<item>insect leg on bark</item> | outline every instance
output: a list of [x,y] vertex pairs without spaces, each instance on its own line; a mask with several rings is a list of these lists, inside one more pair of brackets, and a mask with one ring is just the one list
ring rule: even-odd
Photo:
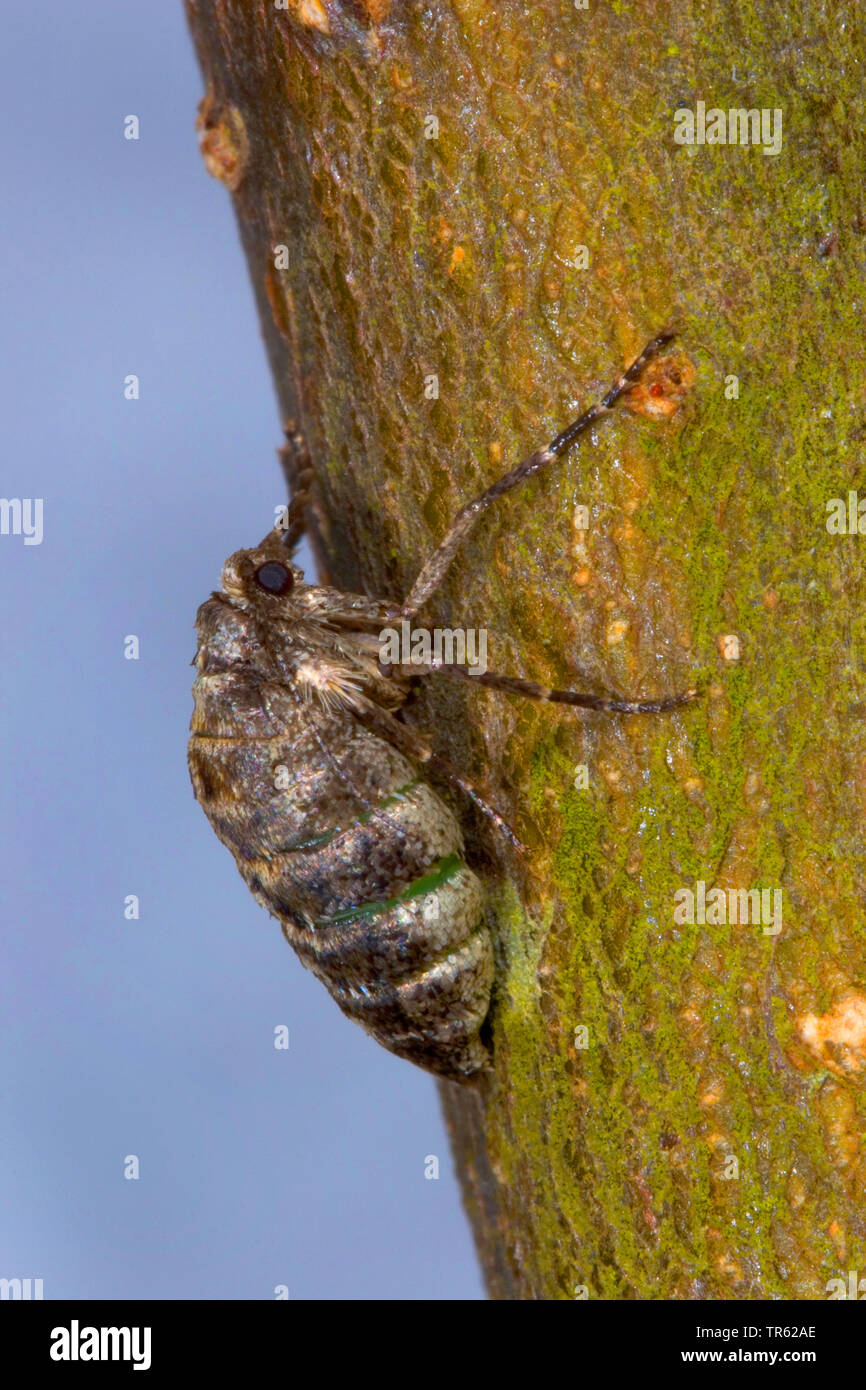
[[637,382],[647,365],[675,336],[671,330],[659,334],[648,343],[640,354],[616,380],[603,398],[574,420],[545,447],[528,456],[476,498],[468,502],[459,510],[443,540],[426,561],[400,611],[400,617],[412,617],[441,584],[460,545],[483,513],[498,499],[566,452],[575,439],[611,410],[622,395]]
[[528,680],[488,671],[475,674],[468,667],[434,660],[427,665],[410,668],[414,674],[433,674],[437,672],[461,678],[473,683],[536,700],[564,704],[606,713],[641,714],[663,713],[677,709],[693,701],[698,693],[695,687],[677,695],[655,699],[626,700],[608,691],[598,695],[590,694],[568,689],[553,689]]
[[301,432],[288,426],[285,430],[287,444],[279,451],[289,483],[291,499],[284,517],[277,527],[286,550],[291,553],[295,548],[306,531],[305,510],[311,499],[309,490],[314,474],[305,439]]

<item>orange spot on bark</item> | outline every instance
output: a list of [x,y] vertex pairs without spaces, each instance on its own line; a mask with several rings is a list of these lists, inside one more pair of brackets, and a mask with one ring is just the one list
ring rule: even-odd
[[692,386],[696,377],[696,371],[691,363],[679,357],[670,356],[651,361],[640,381],[629,390],[622,399],[622,405],[633,412],[658,420],[669,419],[676,413]]
[[859,1072],[866,1063],[866,995],[856,991],[849,991],[826,1013],[820,1016],[810,1013],[801,1015],[797,1020],[797,1030],[802,1041],[815,1058],[838,1075],[849,1075]]
[[207,172],[225,184],[230,191],[234,191],[239,185],[244,175],[249,157],[249,146],[244,122],[240,111],[234,105],[219,105],[212,93],[208,93],[199,104],[196,126],[201,151]]

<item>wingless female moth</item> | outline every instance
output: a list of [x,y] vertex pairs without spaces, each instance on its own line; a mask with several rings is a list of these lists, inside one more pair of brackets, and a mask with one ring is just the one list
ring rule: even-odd
[[[417,771],[423,765],[469,796],[511,841],[515,840],[505,823],[458,771],[438,756],[397,716],[418,668],[382,664],[377,636],[385,624],[413,617],[439,586],[472,526],[494,501],[564,454],[574,440],[612,409],[674,335],[665,331],[653,339],[604,396],[552,440],[462,507],[401,605],[306,583],[290,557],[303,529],[303,496],[293,498],[286,528],[272,530],[257,547],[235,552],[224,565],[221,588],[200,606],[189,763],[195,793],[218,837],[229,847],[254,897],[274,915],[303,963],[324,983],[342,1010],[387,1049],[444,1078],[467,1083],[490,1067],[491,1056],[484,1027],[490,1005],[495,963],[480,879],[464,862],[462,833],[453,812]],[[657,699],[630,700],[545,687],[525,680],[432,659],[421,675],[436,671],[514,694],[612,714],[655,714],[677,709],[696,697],[696,690]]]

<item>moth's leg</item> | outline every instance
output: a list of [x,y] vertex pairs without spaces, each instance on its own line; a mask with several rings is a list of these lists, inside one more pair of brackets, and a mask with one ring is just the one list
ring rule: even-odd
[[411,617],[440,585],[459,547],[478,519],[495,501],[564,453],[575,439],[596,421],[610,411],[625,391],[637,381],[652,358],[676,336],[672,331],[664,331],[649,342],[638,357],[617,379],[602,400],[591,407],[569,425],[545,447],[530,455],[476,498],[463,506],[457,514],[443,540],[425,563],[401,609],[400,617]]
[[412,759],[423,764],[470,798],[483,814],[492,821],[515,848],[521,853],[526,853],[526,848],[505,820],[481,795],[471,782],[466,779],[448,760],[433,751],[421,736],[408,728],[387,711],[368,702],[359,713],[358,717],[370,730],[379,734]]
[[626,700],[607,692],[600,696],[567,689],[553,689],[528,680],[490,672],[473,674],[469,667],[432,660],[429,664],[410,668],[416,674],[432,674],[437,672],[465,679],[469,682],[536,700],[570,705],[606,713],[639,714],[662,713],[677,709],[691,702],[698,696],[696,687],[673,696],[656,699]]
[[279,452],[289,484],[290,492],[290,502],[284,519],[279,526],[284,545],[290,553],[294,550],[306,530],[304,511],[310,501],[309,488],[314,475],[306,442],[300,431],[287,427],[285,431],[287,443]]

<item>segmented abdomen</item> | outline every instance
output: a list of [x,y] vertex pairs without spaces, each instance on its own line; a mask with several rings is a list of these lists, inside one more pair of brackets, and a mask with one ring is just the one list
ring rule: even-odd
[[302,960],[324,983],[343,1011],[393,1052],[450,1079],[465,1080],[489,1064],[489,1054],[478,1034],[489,1008],[494,963],[480,882],[463,860],[461,830],[449,809],[402,755],[343,711],[332,713],[282,699],[262,699],[261,691],[224,688],[234,678],[227,673],[198,678],[189,759],[195,792],[219,838],[232,850],[241,872],[257,899],[280,920],[284,934]]

